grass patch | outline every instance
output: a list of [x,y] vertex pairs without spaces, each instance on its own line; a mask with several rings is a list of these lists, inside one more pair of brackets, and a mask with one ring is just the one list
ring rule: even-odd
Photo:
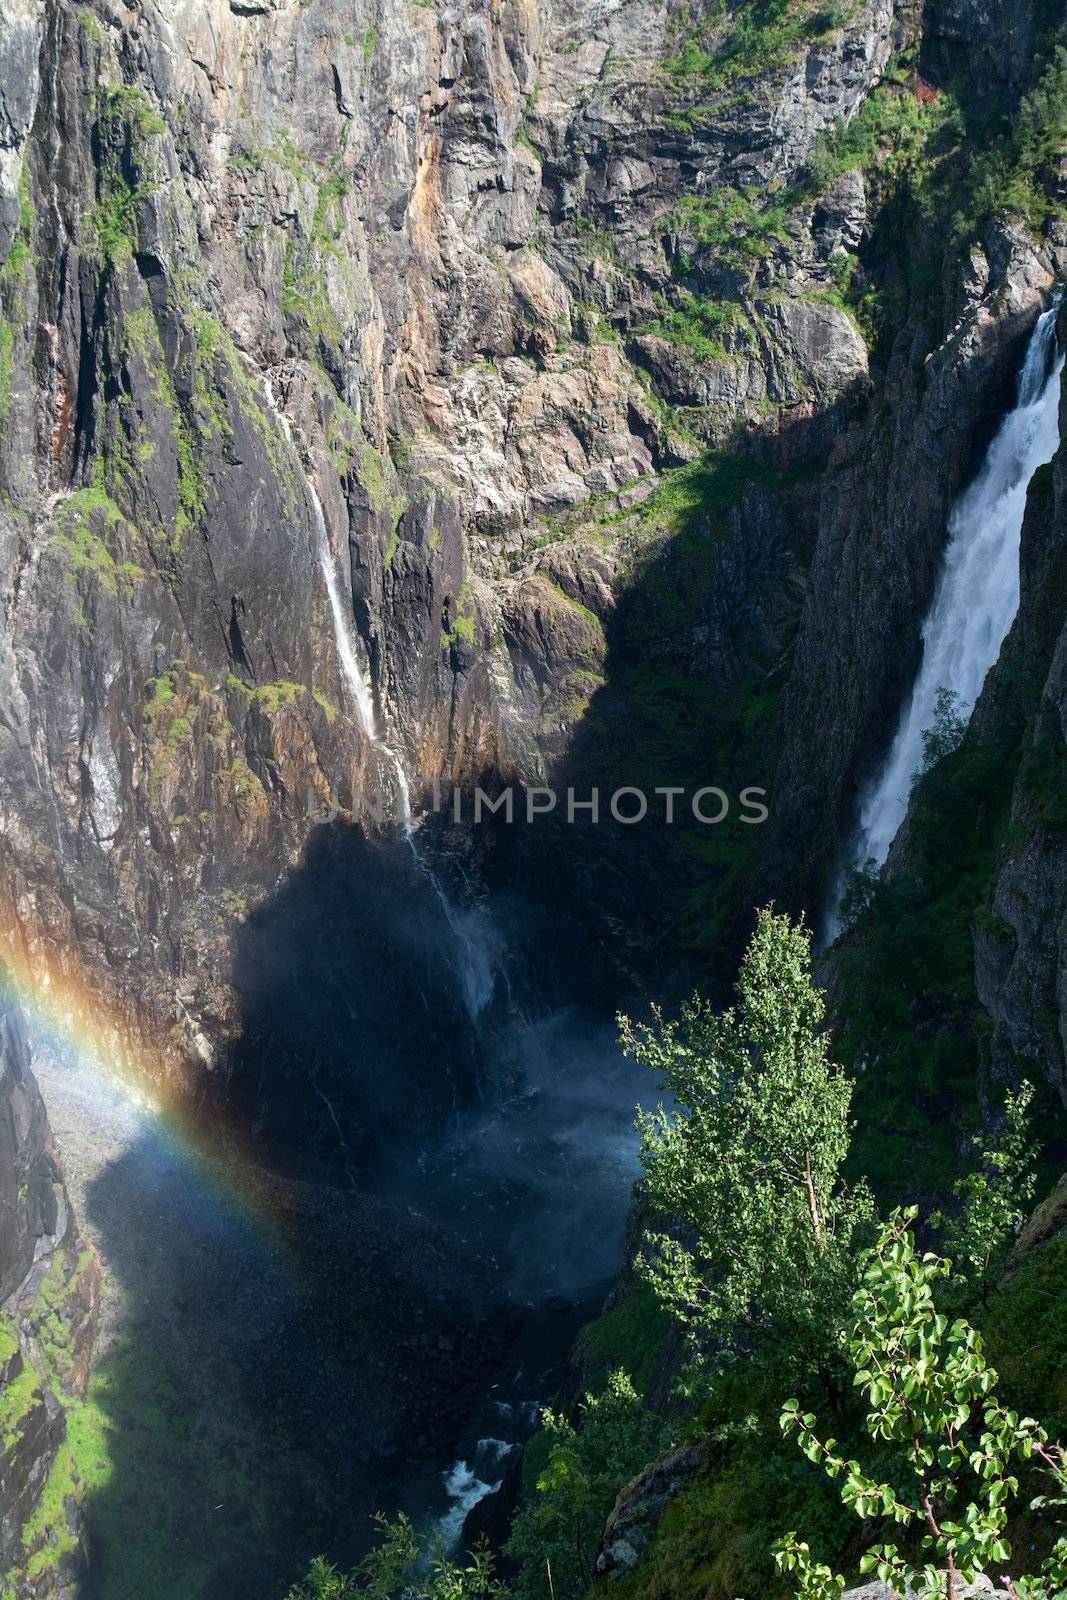
[[74,1347],[75,1327],[71,1320],[68,1308],[78,1280],[90,1267],[91,1257],[86,1249],[76,1255],[71,1251],[64,1250],[54,1252],[49,1270],[39,1284],[31,1312],[36,1341],[51,1386],[58,1394],[67,1391],[76,1364]]
[[681,290],[678,305],[673,308],[665,307],[662,315],[636,330],[638,334],[658,336],[702,363],[720,363],[730,358],[721,336],[733,326],[745,320],[739,306],[726,302],[717,302],[699,298]]
[[[661,69],[668,81],[689,94],[709,95],[781,68],[793,57],[842,27],[856,7],[824,0],[743,0],[734,7],[726,36],[710,49],[707,18],[695,19],[687,4],[677,13],[674,28],[674,52],[663,61]],[[721,27],[722,11],[713,16],[713,27]]]
[[19,1346],[17,1334],[13,1324],[7,1316],[0,1316],[0,1365],[6,1364],[18,1352]]
[[639,1394],[644,1398],[649,1393],[664,1342],[670,1330],[671,1320],[646,1282],[638,1281],[627,1285],[621,1303],[582,1328],[576,1344],[576,1354],[586,1367],[605,1373],[620,1367],[626,1370]]
[[138,212],[143,201],[159,186],[142,171],[150,155],[150,142],[165,132],[165,126],[142,91],[123,84],[95,89],[92,100],[95,111],[96,148],[99,152],[96,180],[96,202],[88,220],[88,242],[93,253],[106,264],[130,257],[138,246]]
[[20,211],[19,226],[11,245],[7,259],[0,270],[0,441],[6,432],[13,392],[16,361],[16,346],[19,334],[25,325],[23,294],[29,282],[35,261],[32,243],[34,216],[28,193],[28,174],[24,163],[20,181]]
[[42,1380],[29,1364],[24,1361],[21,1372],[6,1384],[0,1394],[0,1445],[5,1455],[14,1450],[23,1434],[25,1426],[38,1406],[43,1404],[43,1387]]
[[464,580],[454,601],[449,602],[448,619],[442,633],[442,643],[445,649],[461,643],[468,645],[474,644],[476,625],[476,608],[472,590],[468,581]]
[[270,717],[283,709],[290,709],[297,706],[300,696],[307,692],[302,685],[284,680],[280,680],[257,687],[251,694],[252,703]]
[[69,498],[61,508],[56,519],[56,529],[50,542],[65,558],[71,580],[85,575],[111,595],[130,590],[144,579],[144,570],[139,564],[125,557],[117,538],[121,529],[130,529],[124,514],[105,487],[103,462],[99,457],[94,466],[92,482]]

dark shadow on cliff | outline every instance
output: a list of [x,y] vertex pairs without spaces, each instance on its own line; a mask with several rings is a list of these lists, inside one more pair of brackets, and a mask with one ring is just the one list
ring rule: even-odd
[[456,1110],[477,1095],[483,1075],[482,1046],[466,1006],[456,939],[437,892],[402,838],[368,839],[358,827],[339,822],[314,830],[304,855],[274,894],[236,927],[233,944],[233,984],[240,1010],[241,1033],[229,1051],[225,1072],[226,1116],[252,1135],[258,1157],[294,1176],[330,1175],[336,1182],[352,1182],[377,1167],[398,1142],[418,1141],[443,1125]]
[[[519,790],[515,823],[486,826],[489,871],[505,899],[522,895],[534,909],[525,916],[530,967],[577,984],[609,1014],[635,996],[675,1000],[695,986],[715,993],[728,983],[749,928],[760,864],[776,820],[756,821],[771,789],[781,736],[783,695],[814,529],[818,466],[776,468],[763,458],[709,454],[659,480],[635,507],[606,515],[543,549],[527,601],[518,600],[503,624],[517,678],[541,701],[543,740],[558,801],[554,813],[527,826]],[[546,678],[528,640],[550,629],[550,620],[531,628],[526,615],[542,604],[588,612],[593,599],[582,567],[597,566],[602,532],[623,536],[627,576],[612,607],[598,612],[604,647],[598,674],[562,661],[563,694]],[[647,815],[631,824],[612,819],[610,797],[620,789],[638,790],[648,801]],[[601,814],[595,826],[582,806],[597,789]],[[642,803],[633,795],[620,797],[619,810],[633,817]],[[572,823],[566,817],[568,789],[579,804]],[[670,800],[656,789],[681,790]]]
[[[83,1208],[121,1298],[92,1393],[111,1438],[111,1475],[92,1494],[93,1566],[83,1599],[277,1600],[317,1552],[348,1564],[371,1543],[375,1510],[439,1517],[449,1509],[445,1470],[503,1432],[505,1452],[532,1429],[538,1404],[551,1399],[578,1323],[594,1313],[620,1261],[629,1189],[636,1172],[632,1123],[636,1073],[615,1048],[612,1030],[537,987],[514,954],[501,961],[494,996],[474,1022],[463,977],[462,906],[449,907],[404,839],[371,840],[343,822],[320,828],[275,893],[237,927],[233,971],[243,1027],[226,1064],[230,1093],[204,1105],[179,1136],[123,1102],[89,1108],[88,1123],[119,1119],[114,1156],[90,1183]],[[493,935],[523,945],[499,904]]]
[[278,1180],[229,1158],[198,1156],[124,1102],[111,1106],[96,1097],[94,1120],[118,1117],[120,1153],[89,1184],[84,1205],[87,1222],[108,1263],[111,1301],[90,1401],[107,1435],[110,1470],[91,1495],[92,1563],[82,1600],[279,1600],[319,1551],[352,1562],[374,1542],[373,1512],[395,1510],[415,1472],[440,1473],[474,1396],[487,1387],[511,1336],[512,1319],[502,1311],[498,1274],[473,1246],[445,1225],[364,1194]]

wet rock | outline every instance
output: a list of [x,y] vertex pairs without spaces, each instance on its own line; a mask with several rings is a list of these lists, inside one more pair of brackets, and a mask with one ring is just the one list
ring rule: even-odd
[[597,1577],[632,1571],[637,1565],[671,1500],[689,1481],[700,1465],[702,1454],[699,1446],[691,1445],[675,1449],[660,1457],[621,1490],[606,1524],[596,1559]]

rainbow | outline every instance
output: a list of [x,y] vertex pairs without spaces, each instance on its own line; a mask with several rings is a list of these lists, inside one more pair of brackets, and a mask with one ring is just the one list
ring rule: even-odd
[[103,1001],[80,976],[57,970],[56,962],[32,959],[26,952],[22,929],[0,929],[0,1002],[14,1003],[22,1015],[33,1054],[46,1051],[132,1104],[165,1144],[171,1157],[246,1233],[250,1244],[287,1254],[287,1239],[279,1198],[281,1186],[252,1160],[236,1130],[223,1124],[210,1129],[193,1116],[188,1096],[168,1087],[175,1073],[163,1054],[144,1047],[136,1057],[129,1049],[126,1030]]

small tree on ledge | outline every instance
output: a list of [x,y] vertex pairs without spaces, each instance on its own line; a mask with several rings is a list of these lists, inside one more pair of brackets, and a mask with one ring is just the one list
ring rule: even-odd
[[659,1299],[689,1333],[689,1388],[696,1389],[710,1367],[740,1356],[792,1373],[791,1381],[819,1378],[836,1404],[844,1398],[850,1299],[855,1280],[859,1230],[874,1217],[867,1188],[847,1189],[839,1176],[850,1138],[851,1083],[829,1056],[822,995],[811,983],[810,932],[764,909],[740,968],[736,1006],[720,1014],[698,998],[683,1009],[679,1023],[666,1022],[656,1012],[654,1026],[637,1028],[620,1018],[623,1046],[670,1091],[674,1104],[639,1116],[647,1200],[665,1227],[648,1236],[640,1267]]
[[[934,1286],[949,1276],[950,1264],[938,1255],[918,1255],[911,1227],[916,1211],[897,1211],[869,1254],[854,1301],[855,1323],[851,1343],[856,1385],[865,1392],[868,1409],[867,1428],[875,1443],[890,1450],[910,1491],[902,1494],[888,1482],[870,1478],[857,1462],[836,1454],[836,1440],[817,1436],[814,1415],[802,1414],[796,1400],[786,1404],[780,1420],[785,1434],[796,1433],[803,1452],[841,1482],[841,1499],[866,1521],[899,1528],[929,1556],[922,1568],[912,1565],[888,1537],[870,1545],[859,1563],[862,1572],[873,1572],[900,1597],[924,1589],[954,1600],[964,1584],[1008,1561],[1011,1553],[1005,1533],[1010,1506],[1020,1490],[1014,1464],[1037,1458],[1051,1477],[1054,1492],[1031,1502],[1033,1508],[1067,1507],[1067,1457],[1037,1422],[1007,1409],[996,1399],[997,1374],[985,1361],[980,1334],[961,1317],[950,1325],[935,1305]],[[779,1570],[796,1574],[801,1600],[838,1600],[846,1580],[812,1559],[807,1545],[792,1531],[774,1549]],[[1001,1580],[1013,1600],[1062,1600],[1067,1594],[1067,1530],[1045,1560],[1040,1579]]]

